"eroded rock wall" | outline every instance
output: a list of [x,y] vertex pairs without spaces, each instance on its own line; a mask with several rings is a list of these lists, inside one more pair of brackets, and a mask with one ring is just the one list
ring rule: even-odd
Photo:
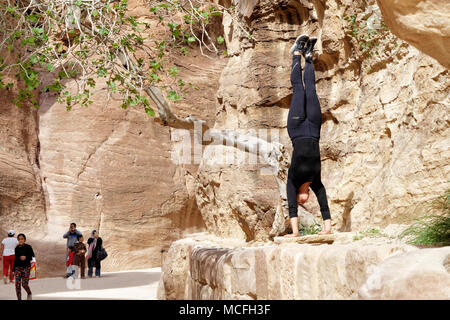
[[[82,232],[88,237],[92,229],[98,229],[110,254],[104,262],[106,269],[136,268],[161,265],[161,249],[167,249],[171,242],[180,238],[185,234],[204,230],[204,224],[194,198],[193,180],[199,164],[178,164],[173,161],[174,142],[170,140],[174,129],[163,126],[139,109],[122,110],[120,101],[108,100],[106,91],[98,90],[92,99],[94,103],[87,108],[77,108],[69,112],[49,94],[42,95],[39,110],[41,154],[40,158],[43,184],[49,196],[48,221],[48,237],[59,241],[71,221],[75,221]],[[186,84],[189,80],[202,88],[201,93],[195,92],[196,98],[189,96],[187,101],[172,106],[177,113],[200,114],[210,122],[215,110],[210,108],[212,94],[215,90],[214,76],[218,80],[221,62],[212,63],[208,66],[200,66],[180,59],[179,66],[184,72]],[[97,78],[97,85],[101,88],[104,83]],[[188,61],[203,61],[198,57]],[[67,86],[73,90],[75,82]]]
[[423,52],[434,58],[447,68],[450,68],[450,14],[450,3],[445,0],[376,0],[379,6],[387,23],[394,34],[411,44]]
[[[16,93],[2,90],[2,103],[0,107],[0,230],[4,236],[10,228],[27,234],[29,243],[34,247],[37,256],[40,276],[54,276],[65,272],[65,241],[62,237],[71,222],[76,222],[86,241],[93,229],[98,229],[110,257],[103,262],[104,271],[161,266],[161,249],[168,249],[170,244],[185,234],[205,230],[205,226],[195,201],[193,183],[194,177],[198,169],[198,163],[177,163],[171,158],[175,145],[183,142],[174,142],[175,130],[163,125],[145,113],[143,109],[133,108],[123,110],[117,97],[108,98],[104,79],[95,78],[97,85],[92,99],[94,103],[87,108],[77,106],[66,112],[66,105],[58,102],[51,92],[44,92],[38,96],[40,109],[17,108],[11,102]],[[193,45],[187,56],[173,49],[164,62],[176,65],[184,82],[196,85],[198,89],[187,90],[182,101],[170,103],[173,112],[181,117],[191,115],[203,119],[212,126],[214,122],[215,106],[219,75],[225,64],[226,58],[211,59],[201,55],[199,48]],[[164,35],[164,26],[158,24],[158,18],[149,11],[148,5],[140,1],[129,1],[130,14],[152,26],[147,35],[150,42]],[[41,73],[43,86],[51,81],[51,75]],[[68,80],[66,89],[75,91],[76,83]]]
[[[29,105],[25,105],[20,108],[14,105],[13,101],[15,94],[6,89],[0,89],[0,222],[0,231],[4,231],[1,236],[6,236],[6,232],[10,229],[24,232],[38,234],[46,224],[45,210],[46,206],[44,192],[41,185],[39,170],[40,165],[38,157],[40,148],[37,134],[39,125],[37,119],[37,111]],[[15,79],[4,79],[2,80],[6,83]]]
[[[386,29],[375,1],[233,1],[240,18],[240,27],[230,19],[223,19],[230,59],[220,78],[220,87],[217,94],[219,100],[215,128],[240,129],[259,136],[258,129],[272,129],[268,135],[293,150],[285,127],[292,93],[289,77],[291,60],[289,49],[298,35],[305,33],[317,37],[316,86],[322,109],[322,124],[320,145],[322,162],[322,180],[326,188],[334,228],[341,231],[357,230],[371,226],[384,227],[390,223],[409,223],[417,215],[426,213],[421,206],[424,202],[441,194],[448,186],[449,168],[449,83],[448,70],[435,60],[398,38]],[[263,163],[218,163],[205,156],[199,170],[199,182],[196,189],[197,202],[209,231],[217,235],[251,240],[268,238],[271,224],[277,203],[277,186],[274,178],[262,172]],[[310,190],[310,200],[299,210],[308,222],[321,220],[315,195]],[[241,157],[243,152],[227,146],[214,145],[205,148],[205,153]],[[369,29],[352,29],[361,25],[367,25],[378,32],[372,45],[360,40]],[[247,38],[244,30],[252,34],[251,40]]]

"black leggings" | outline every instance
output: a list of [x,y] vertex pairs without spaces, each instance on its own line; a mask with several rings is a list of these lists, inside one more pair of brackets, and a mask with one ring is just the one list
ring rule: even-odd
[[301,55],[293,55],[292,61],[291,78],[291,82],[293,89],[293,94],[288,115],[287,126],[289,136],[293,142],[294,138],[303,137],[312,137],[318,140],[320,139],[320,131],[322,119],[320,104],[316,93],[314,67],[313,63],[305,62],[304,81],[305,81],[306,93],[303,85],[301,65]]
[[305,77],[306,95],[303,86],[301,75],[300,55],[294,55],[292,63],[291,80],[294,92],[288,116],[288,132],[293,144],[293,151],[291,161],[291,165],[288,171],[287,184],[287,194],[290,218],[298,217],[298,205],[297,196],[300,186],[306,182],[311,182],[310,186],[316,195],[319,203],[323,220],[330,219],[330,215],[325,188],[321,180],[321,171],[320,150],[319,145],[321,122],[322,121],[320,104],[316,93],[315,82],[314,67],[312,63],[305,62]]
[[21,287],[23,287],[29,296],[30,294],[31,296],[31,291],[29,285],[29,279],[31,267],[17,267],[16,266],[14,276],[15,274],[15,286],[17,298],[19,300],[21,300]]

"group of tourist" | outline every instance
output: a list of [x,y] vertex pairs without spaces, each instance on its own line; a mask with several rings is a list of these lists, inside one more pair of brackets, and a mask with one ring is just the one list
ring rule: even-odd
[[86,261],[87,261],[88,271],[88,277],[92,277],[94,266],[95,268],[95,276],[100,278],[101,262],[101,258],[97,256],[102,247],[102,239],[96,230],[92,230],[91,235],[87,242],[87,248],[84,242],[84,238],[81,232],[76,229],[76,223],[71,223],[68,231],[62,237],[67,239],[66,263],[67,271],[65,278],[71,277],[76,273],[77,269],[80,270],[81,278],[85,278]]
[[[27,292],[27,300],[32,300],[32,293],[29,286],[29,281],[31,268],[31,264],[35,256],[32,246],[26,243],[26,236],[22,232],[15,237],[15,230],[9,230],[7,237],[2,240],[0,250],[0,257],[3,261],[3,279],[5,284],[11,283],[15,283],[16,294],[18,300],[22,300],[21,287]],[[69,230],[62,237],[67,239],[66,262],[67,274],[63,277],[67,278],[76,275],[76,270],[80,270],[81,278],[85,278],[86,260],[88,268],[88,277],[92,277],[95,266],[95,276],[100,277],[101,261],[107,255],[102,246],[102,240],[99,236],[97,230],[92,230],[91,235],[86,245],[82,234],[76,228],[76,224],[71,222]]]

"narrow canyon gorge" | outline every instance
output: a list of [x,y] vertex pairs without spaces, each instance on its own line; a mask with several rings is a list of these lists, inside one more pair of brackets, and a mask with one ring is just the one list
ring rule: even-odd
[[[285,126],[292,97],[290,49],[297,37],[303,33],[317,37],[315,67],[317,92],[322,110],[320,148],[323,183],[326,187],[334,234],[328,238],[315,235],[310,243],[281,238],[289,230],[289,218],[282,214],[279,187],[270,166],[262,161],[222,162],[222,156],[248,160],[249,152],[227,144],[203,143],[197,162],[177,163],[174,159],[184,143],[177,138],[180,131],[137,108],[122,109],[120,101],[108,100],[105,90],[95,90],[90,107],[75,107],[69,112],[51,91],[38,93],[39,108],[14,106],[15,91],[0,89],[0,233],[5,235],[9,229],[25,233],[36,254],[41,277],[59,276],[64,273],[65,233],[73,221],[86,238],[94,228],[99,231],[109,255],[101,267],[108,271],[163,267],[157,295],[162,299],[450,299],[450,246],[422,248],[407,243],[397,235],[428,210],[426,204],[449,189],[450,175],[450,81],[448,69],[450,65],[450,5],[449,1],[323,0],[211,0],[210,2],[233,10],[214,17],[208,31],[213,36],[223,36],[222,55],[204,54],[194,43],[188,56],[178,52],[168,55],[169,63],[177,66],[184,83],[194,83],[198,88],[187,93],[182,101],[170,102],[171,111],[180,118],[191,116],[204,121],[208,128],[234,130],[282,145],[290,157],[293,149]],[[159,39],[166,28],[149,9],[145,0],[129,0],[127,14],[150,25],[148,39]],[[322,219],[316,196],[311,191],[309,200],[298,208],[300,226],[321,225]],[[380,230],[381,237],[357,237],[368,229]],[[77,87],[76,80],[67,80],[68,91]],[[106,85],[105,80],[98,78],[98,85]]]

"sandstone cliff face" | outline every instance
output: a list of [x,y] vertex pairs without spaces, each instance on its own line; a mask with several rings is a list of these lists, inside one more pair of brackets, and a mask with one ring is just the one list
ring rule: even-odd
[[[41,152],[40,157],[43,186],[47,190],[49,206],[47,211],[48,221],[47,238],[58,242],[71,221],[76,221],[79,229],[88,237],[92,229],[98,229],[110,254],[104,264],[107,269],[136,268],[161,265],[161,249],[167,249],[170,243],[188,233],[204,230],[204,224],[196,204],[193,191],[193,177],[199,164],[176,164],[172,159],[174,142],[171,141],[172,129],[163,126],[139,110],[122,110],[119,103],[112,100],[108,103],[106,93],[98,90],[93,98],[94,103],[88,108],[78,108],[69,112],[49,94],[41,95],[39,115]],[[203,63],[207,58],[191,57],[176,61],[184,74],[186,82],[191,81],[203,89],[201,93],[195,92],[196,97],[188,96],[185,102],[172,105],[178,114],[199,114],[211,122],[215,110],[210,108],[216,88],[214,78],[218,79],[221,61],[209,62],[208,66],[202,67],[190,62]]]
[[[11,103],[14,95],[2,89],[2,103],[0,109],[0,228],[3,237],[10,228],[27,234],[29,243],[35,248],[40,276],[54,276],[64,273],[65,241],[62,237],[71,222],[76,222],[79,230],[88,238],[92,229],[98,229],[109,255],[102,267],[105,271],[135,268],[161,266],[161,249],[168,249],[170,243],[188,233],[206,230],[195,200],[193,182],[199,164],[176,164],[172,158],[175,142],[173,129],[163,126],[139,109],[123,110],[117,100],[108,100],[102,79],[96,79],[98,85],[93,97],[94,104],[87,108],[77,107],[68,112],[63,104],[58,103],[50,91],[39,96],[40,110],[25,108],[19,109]],[[214,122],[214,106],[219,76],[226,59],[212,59],[201,56],[195,45],[187,56],[171,53],[168,63],[173,63],[179,68],[182,81],[195,83],[200,89],[187,92],[184,100],[172,104],[173,111],[180,117],[191,115],[204,119],[211,127]],[[156,40],[162,28],[143,3],[130,1],[130,13],[152,24],[150,38]],[[75,89],[76,83],[70,81],[66,83],[68,90]],[[43,75],[44,85],[48,80],[49,75]]]
[[[356,230],[370,226],[384,227],[390,223],[407,223],[421,211],[421,203],[440,194],[445,190],[449,172],[449,121],[448,70],[437,62],[387,31],[382,22],[380,11],[374,1],[234,1],[242,24],[252,35],[253,41],[244,37],[244,31],[229,19],[223,19],[230,59],[220,78],[220,87],[217,94],[219,102],[215,127],[249,130],[261,128],[272,129],[270,135],[292,150],[285,126],[292,92],[289,79],[291,58],[289,49],[296,37],[303,33],[318,37],[317,50],[318,55],[315,65],[317,90],[321,104],[323,121],[321,132],[322,180],[326,188],[334,228],[341,231]],[[267,238],[277,203],[275,179],[260,170],[265,164],[216,164],[205,157],[200,167],[196,195],[197,202],[209,231],[218,235],[250,240]],[[301,211],[302,221],[320,221],[320,213],[315,196],[311,190],[309,200]],[[204,152],[230,154],[234,152],[232,146],[207,146]],[[367,25],[377,32],[372,43],[360,39],[368,32]],[[243,152],[237,151],[236,158]]]
[[[37,120],[37,111],[27,105],[20,108],[16,107],[12,101],[14,97],[13,93],[3,89],[0,100],[0,220],[0,228],[4,237],[9,229],[16,229],[24,232],[38,234],[38,229],[46,224],[45,205],[45,199],[39,172],[39,142],[37,138],[38,125]],[[12,79],[3,81],[14,81]]]
[[[7,88],[0,89],[0,231],[2,231],[0,238],[6,237],[6,232],[11,229],[29,234],[38,235],[46,223],[45,211],[46,207],[44,191],[41,184],[39,154],[40,145],[37,135],[39,128],[37,110],[33,108],[31,103],[23,103],[20,108],[15,105],[14,100],[17,96],[17,79],[11,71],[2,76],[3,84],[13,83],[15,89]],[[5,49],[0,54],[2,58],[2,64],[14,63],[15,56]],[[23,84],[19,84],[19,88],[23,88]]]
[[423,52],[434,58],[447,68],[450,68],[450,53],[449,49],[450,33],[450,2],[443,0],[434,0],[428,1],[412,0],[376,0],[379,6],[387,23],[394,34],[411,44]]

